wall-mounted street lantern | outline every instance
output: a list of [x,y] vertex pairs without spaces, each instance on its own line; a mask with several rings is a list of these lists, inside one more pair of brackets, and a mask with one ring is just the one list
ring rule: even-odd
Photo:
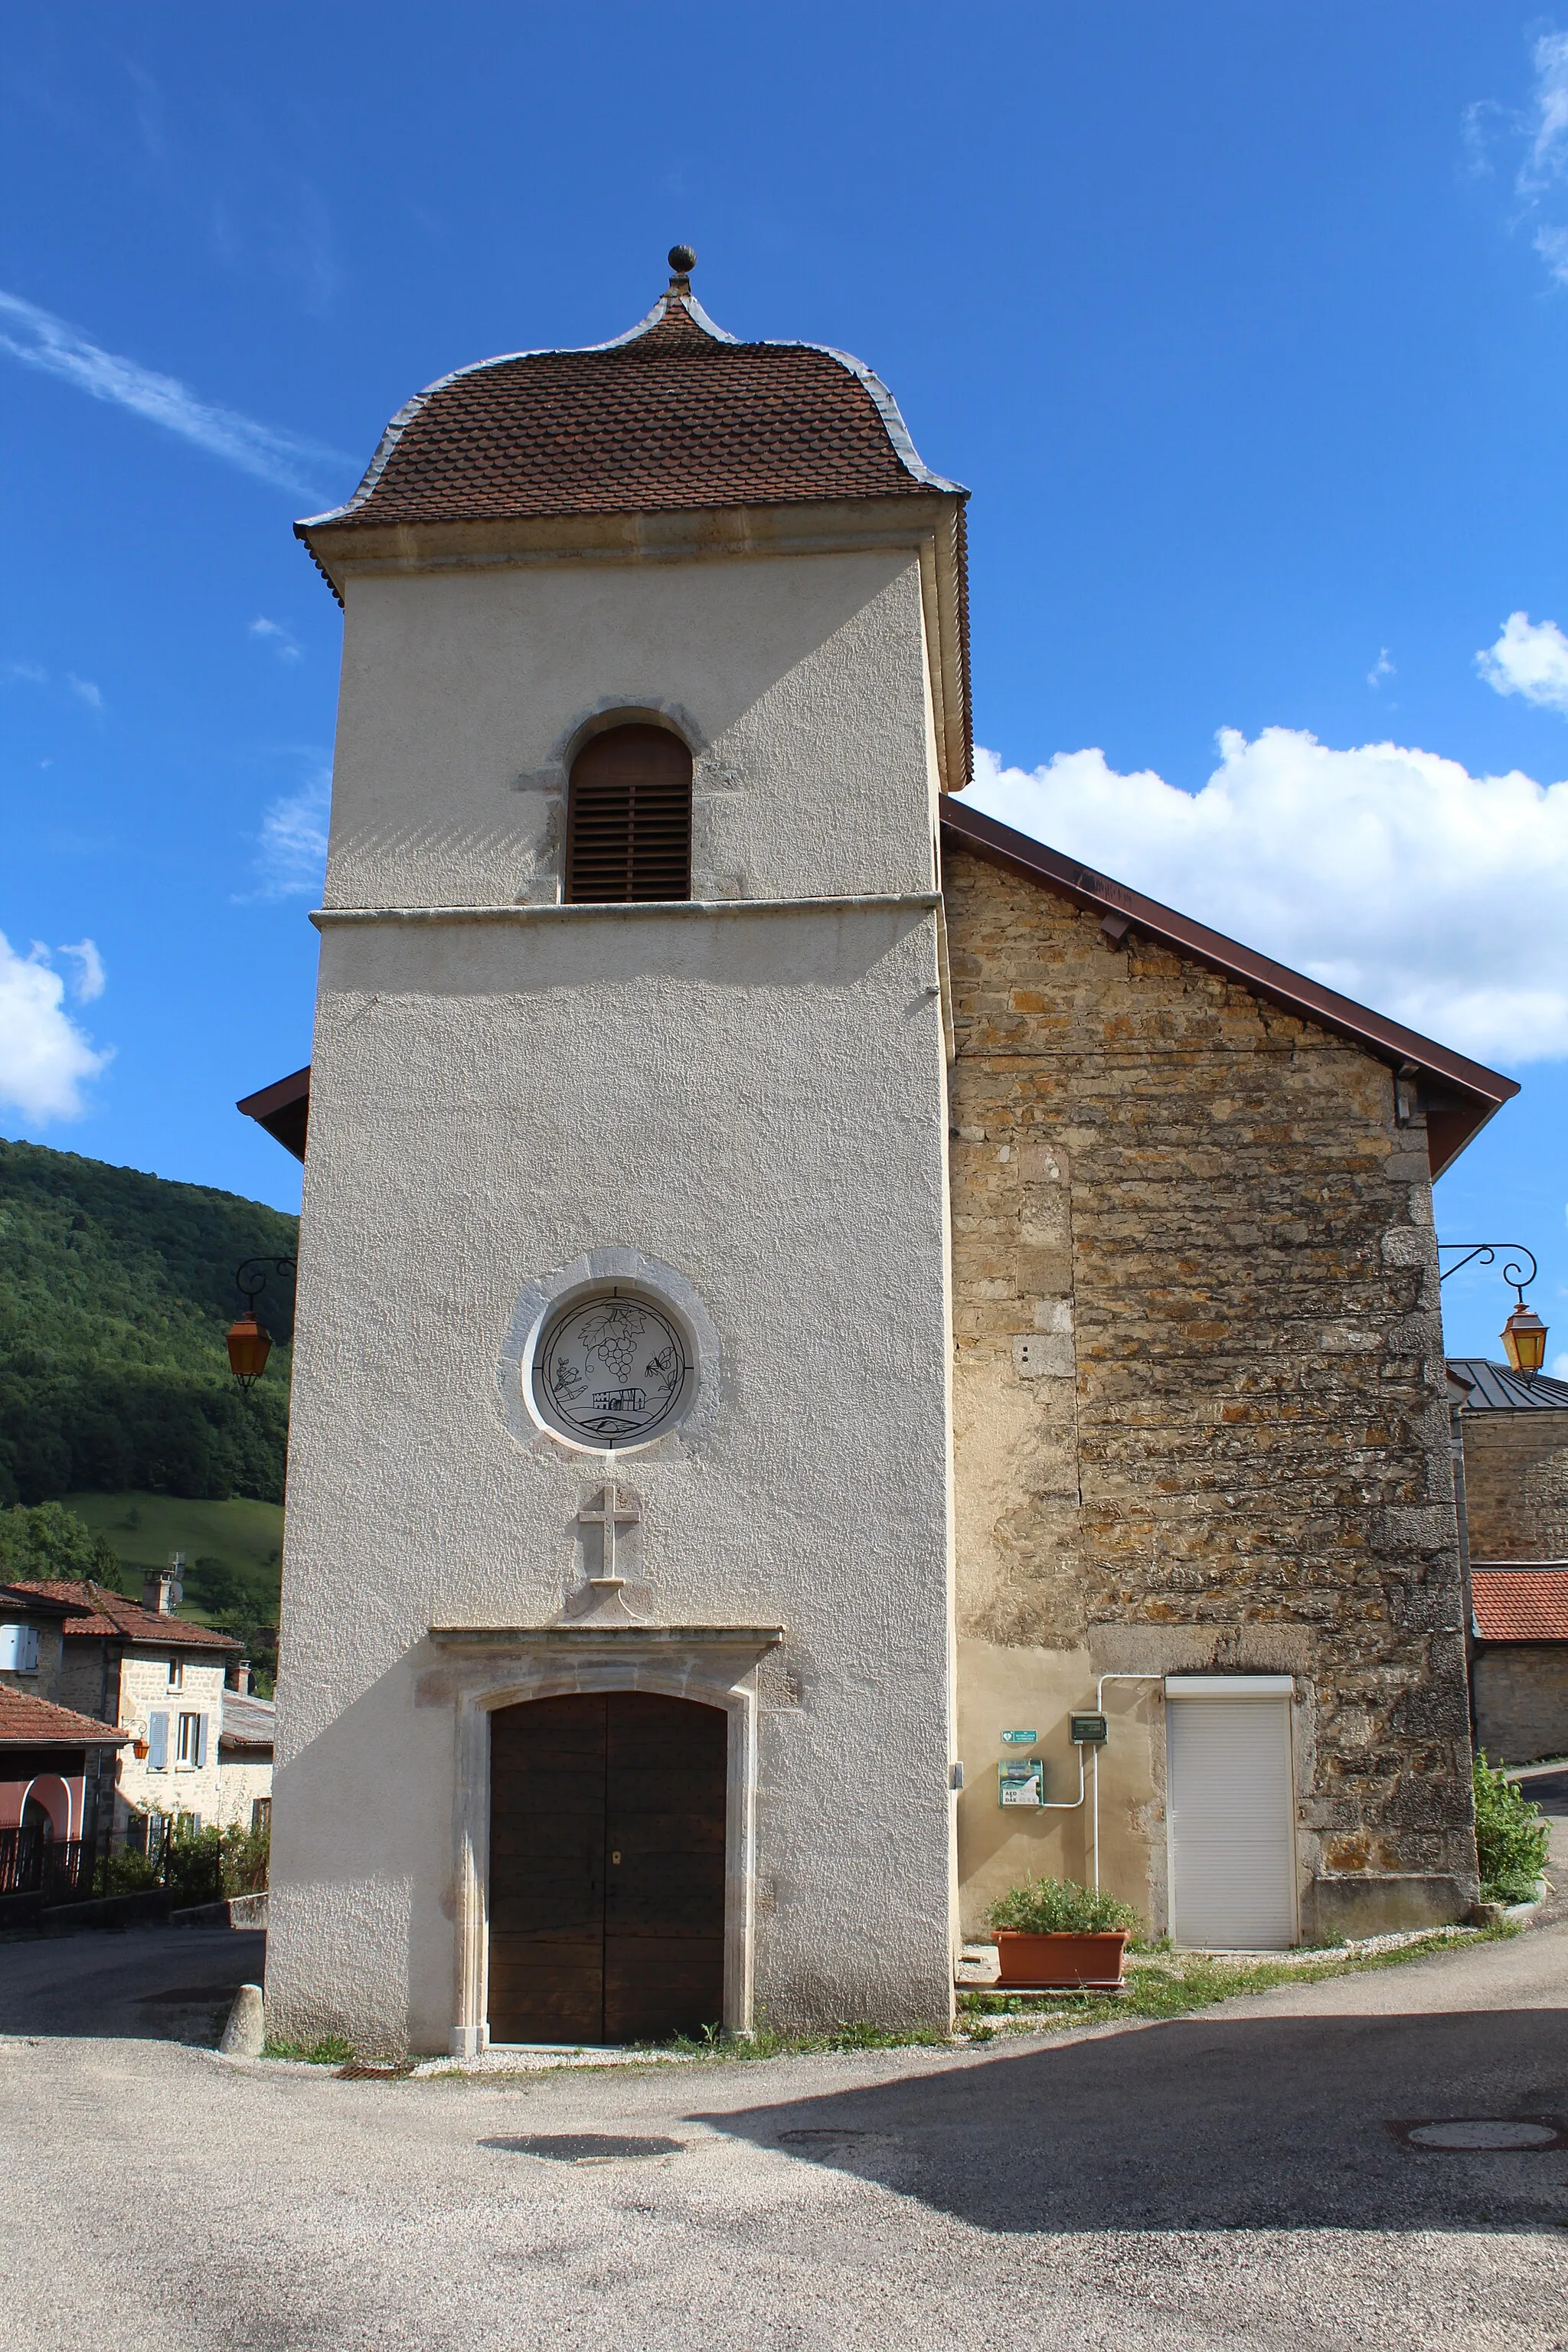
[[[1502,1278],[1516,1289],[1516,1303],[1500,1334],[1510,1368],[1531,1378],[1543,1365],[1548,1328],[1533,1308],[1523,1301],[1522,1290],[1536,1279],[1538,1269],[1534,1255],[1525,1245],[1517,1244],[1438,1244],[1439,1254],[1457,1250],[1465,1253],[1440,1273],[1440,1282],[1475,1261],[1486,1266],[1494,1263],[1499,1250],[1519,1254],[1504,1262]],[[1523,1271],[1522,1261],[1528,1261],[1529,1273]]]
[[258,1317],[258,1303],[274,1274],[280,1276],[296,1272],[297,1263],[292,1257],[267,1258],[258,1257],[247,1260],[236,1270],[235,1282],[247,1306],[226,1335],[231,1370],[247,1398],[254,1383],[264,1372],[272,1345],[270,1335]]

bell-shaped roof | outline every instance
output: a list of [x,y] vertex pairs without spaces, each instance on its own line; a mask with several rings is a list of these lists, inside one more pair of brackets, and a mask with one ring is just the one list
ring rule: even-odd
[[800,342],[737,341],[710,320],[679,273],[648,316],[626,334],[597,347],[509,354],[455,371],[416,396],[393,419],[356,493],[344,506],[296,526],[301,537],[321,526],[414,525],[509,519],[965,493],[922,465],[890,393],[863,363],[830,348]]

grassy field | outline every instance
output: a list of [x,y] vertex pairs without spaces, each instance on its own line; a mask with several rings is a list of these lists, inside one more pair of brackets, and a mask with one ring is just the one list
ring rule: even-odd
[[186,1500],[158,1494],[123,1492],[116,1494],[72,1493],[58,1498],[96,1533],[105,1534],[121,1559],[126,1591],[137,1596],[142,1570],[163,1568],[171,1551],[184,1551],[187,1561],[183,1612],[202,1622],[223,1618],[277,1625],[284,1514],[281,1506],[250,1499]]

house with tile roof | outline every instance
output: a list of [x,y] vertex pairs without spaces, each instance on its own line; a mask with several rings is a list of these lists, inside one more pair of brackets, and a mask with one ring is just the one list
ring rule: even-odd
[[147,1577],[140,1601],[90,1582],[22,1581],[9,1590],[49,1611],[59,1612],[58,1664],[39,1676],[50,1699],[117,1728],[113,1784],[99,1790],[100,1819],[117,1843],[142,1842],[150,1815],[184,1816],[201,1826],[250,1820],[256,1801],[269,1791],[270,1749],[230,1765],[226,1787],[223,1739],[226,1706],[241,1701],[226,1685],[240,1646],[229,1636],[180,1616],[176,1580],[166,1574]]
[[446,374],[394,417],[354,497],[297,530],[344,610],[343,661],[312,1063],[240,1104],[304,1162],[268,1990],[275,2032],[394,2051],[634,2040],[714,2024],[947,2017],[957,1941],[1009,1884],[1043,1871],[1107,1886],[1182,1944],[1252,1948],[1462,1917],[1477,1896],[1461,1574],[1431,1206],[1432,1181],[1517,1089],[1511,1081],[973,808],[964,488],[923,464],[887,386],[840,351],[730,336],[701,310],[680,247],[668,288],[638,327],[587,352],[521,351]]

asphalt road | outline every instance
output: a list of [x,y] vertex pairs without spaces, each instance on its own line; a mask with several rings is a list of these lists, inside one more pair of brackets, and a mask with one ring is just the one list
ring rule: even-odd
[[926,2051],[495,2078],[367,2083],[263,2063],[237,2068],[169,2033],[210,2033],[224,1988],[255,1969],[253,1937],[171,1931],[0,1947],[1,2346],[34,2352],[458,2352],[503,2347],[675,2352],[677,2347],[960,2347],[1129,2352],[1129,2347],[1568,2347],[1568,2151],[1456,2154],[1410,2147],[1388,2127],[1434,2117],[1568,2116],[1568,1924],[1373,1975],[1289,1988],[1184,2021],[952,2055]]

